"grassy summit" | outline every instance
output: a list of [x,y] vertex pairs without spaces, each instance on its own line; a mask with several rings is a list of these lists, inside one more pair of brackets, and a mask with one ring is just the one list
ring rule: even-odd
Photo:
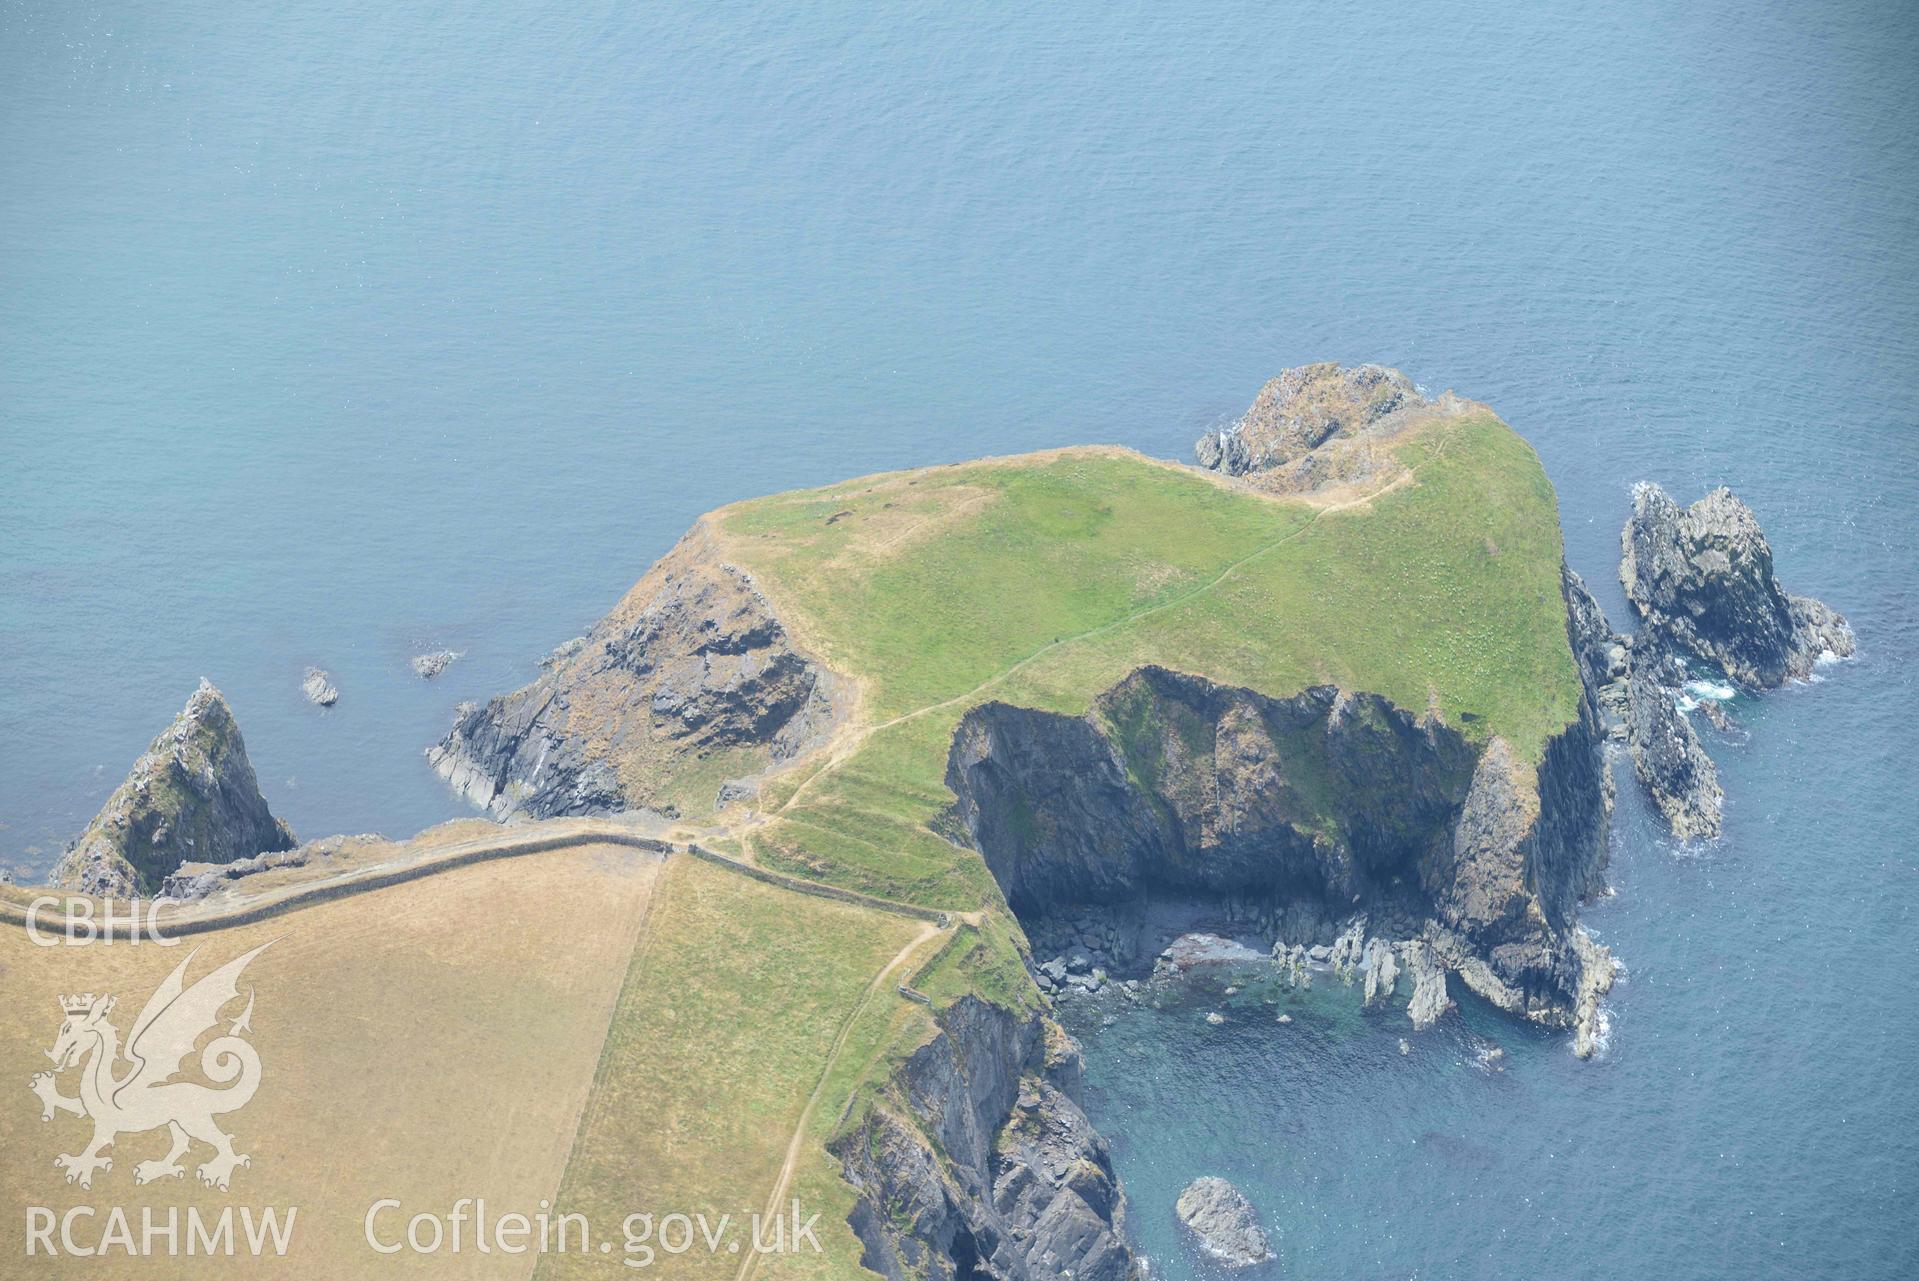
[[736,504],[708,518],[729,558],[751,571],[807,646],[860,684],[859,713],[830,747],[770,784],[743,846],[766,864],[901,899],[968,910],[992,899],[979,861],[929,830],[951,798],[942,780],[953,728],[970,707],[993,700],[1076,715],[1134,668],[1150,662],[1281,697],[1320,682],[1382,694],[1410,710],[1430,709],[1475,739],[1501,735],[1527,760],[1576,715],[1580,688],[1567,641],[1559,580],[1561,545],[1554,495],[1533,450],[1487,410],[1433,418],[1380,446],[1398,466],[1384,484],[1284,499],[1117,449],[1080,449],[887,475]]

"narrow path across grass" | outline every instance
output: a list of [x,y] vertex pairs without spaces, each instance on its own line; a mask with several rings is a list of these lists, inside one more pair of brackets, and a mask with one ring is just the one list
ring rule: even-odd
[[885,730],[961,704],[973,705],[986,691],[1052,653],[1108,633],[1185,604],[1214,589],[1245,567],[1310,531],[1322,516],[1364,505],[1414,481],[1419,467],[1414,466],[1398,474],[1388,483],[1346,501],[1318,507],[1302,525],[1223,567],[1215,576],[1170,599],[1155,603],[1076,634],[1054,639],[986,679],[969,690],[868,726],[850,728],[830,747],[830,755],[802,780],[773,814],[757,816],[742,832],[792,808],[813,784],[843,765],[868,739]]
[[[762,1222],[770,1221],[781,1212],[781,1205],[798,1162],[806,1147],[806,1139],[818,1104],[854,1026],[881,987],[931,939],[938,938],[942,941],[952,933],[956,926],[940,927],[929,924],[921,929],[875,976],[844,1020],[831,1046],[817,1082],[803,1109],[768,1198]],[[756,1267],[760,1256],[758,1251],[748,1250],[734,1281],[748,1281]]]

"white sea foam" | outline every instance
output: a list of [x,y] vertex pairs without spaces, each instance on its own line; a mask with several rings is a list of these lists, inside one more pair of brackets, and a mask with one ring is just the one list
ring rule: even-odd
[[1685,683],[1684,690],[1696,700],[1722,702],[1730,700],[1736,696],[1738,690],[1728,682],[1705,679],[1695,679]]

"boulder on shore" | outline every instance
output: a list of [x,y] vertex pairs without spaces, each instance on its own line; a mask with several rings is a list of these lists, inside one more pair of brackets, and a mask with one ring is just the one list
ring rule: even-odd
[[1176,1201],[1175,1212],[1179,1220],[1194,1236],[1204,1253],[1229,1268],[1244,1268],[1273,1258],[1267,1237],[1250,1202],[1233,1184],[1217,1176],[1201,1176],[1188,1185]]
[[237,724],[222,694],[204,678],[170,727],[157,738],[56,866],[51,882],[56,887],[96,895],[125,898],[156,894],[165,879],[186,862],[222,863],[295,846],[292,829],[271,814],[260,792]]
[[1622,533],[1621,581],[1641,624],[1635,654],[1654,648],[1696,657],[1717,665],[1736,682],[1760,690],[1807,677],[1822,656],[1846,657],[1854,652],[1855,637],[1844,617],[1815,599],[1787,594],[1774,575],[1772,550],[1751,509],[1722,486],[1683,510],[1656,484],[1642,483],[1634,488],[1632,514]]

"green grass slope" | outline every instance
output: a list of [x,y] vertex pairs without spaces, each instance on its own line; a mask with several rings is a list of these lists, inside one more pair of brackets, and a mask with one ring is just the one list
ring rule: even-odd
[[942,780],[952,731],[968,709],[990,699],[1077,715],[1130,670],[1151,662],[1283,697],[1317,682],[1380,693],[1411,709],[1431,709],[1475,739],[1500,734],[1530,759],[1576,714],[1580,689],[1565,633],[1559,582],[1561,544],[1554,494],[1532,449],[1488,411],[1432,419],[1389,445],[1405,472],[1382,491],[1284,500],[1115,449],[1085,449],[880,476],[738,504],[713,518],[731,557],[753,572],[804,641],[863,688],[861,713],[834,749],[770,785],[745,847],[765,864],[903,900],[968,910],[996,899],[981,862],[930,830],[951,797]]

